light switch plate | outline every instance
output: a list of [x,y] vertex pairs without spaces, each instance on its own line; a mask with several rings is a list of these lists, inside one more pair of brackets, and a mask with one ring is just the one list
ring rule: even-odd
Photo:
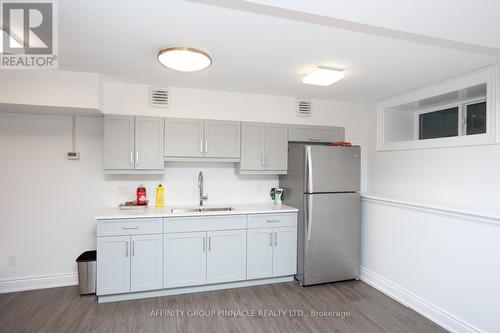
[[66,154],[66,158],[69,160],[79,160],[80,158],[80,152],[67,152]]

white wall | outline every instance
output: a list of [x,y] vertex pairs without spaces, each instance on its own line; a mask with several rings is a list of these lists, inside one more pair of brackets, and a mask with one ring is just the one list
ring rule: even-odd
[[[269,200],[269,189],[278,184],[278,176],[239,176],[232,163],[166,163],[165,175],[105,175],[103,171],[103,118],[77,117],[77,149],[81,154],[80,161],[69,161],[65,159],[65,152],[71,149],[71,120],[70,116],[5,114],[0,114],[0,154],[2,161],[0,180],[3,189],[0,193],[0,204],[2,211],[0,227],[0,292],[17,288],[24,289],[74,283],[76,270],[75,257],[83,251],[95,248],[95,221],[92,217],[108,206],[115,206],[122,201],[133,198],[138,184],[143,183],[147,187],[149,198],[154,200],[154,189],[160,181],[166,188],[166,205],[196,204],[198,199],[197,176],[200,170],[204,171],[209,204],[264,202]],[[302,119],[295,118],[292,98],[240,94],[182,89],[174,89],[174,103],[169,110],[147,108],[147,86],[115,85],[105,96],[107,111],[128,114],[162,115],[192,117],[301,123]],[[362,105],[321,101],[315,101],[315,115],[303,122],[325,125],[346,126],[347,138],[356,143],[364,143],[365,109]],[[17,266],[7,266],[7,255],[17,255]],[[146,89],[145,99],[137,98],[144,93],[141,89]]]
[[98,110],[102,108],[102,79],[100,75],[92,73],[52,70],[4,70],[1,75],[0,84],[0,105],[5,104],[9,105],[12,104],[75,108],[90,109]]
[[[363,205],[363,237],[362,264],[366,279],[397,297],[410,299],[409,304],[438,321],[451,330],[467,332],[473,331],[500,332],[500,323],[494,315],[500,308],[500,288],[500,269],[497,263],[500,255],[500,219],[476,219],[463,214],[441,214],[438,210],[396,205],[380,201],[366,201]],[[396,201],[400,200],[425,206],[435,206],[474,213],[499,216],[500,184],[499,170],[500,162],[500,145],[491,145],[399,151],[376,151],[376,109],[373,105],[369,114],[370,131],[368,141],[368,178],[366,196],[374,195]]]

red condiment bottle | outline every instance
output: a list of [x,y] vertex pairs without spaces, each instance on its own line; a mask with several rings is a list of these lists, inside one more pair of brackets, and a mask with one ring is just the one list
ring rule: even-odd
[[143,185],[139,185],[139,186],[137,189],[137,205],[147,205],[146,192],[146,190],[144,186]]

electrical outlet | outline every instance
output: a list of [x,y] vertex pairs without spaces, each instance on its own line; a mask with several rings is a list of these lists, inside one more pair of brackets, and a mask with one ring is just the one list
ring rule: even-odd
[[8,266],[16,266],[17,262],[16,256],[14,255],[8,255],[7,262],[8,260]]

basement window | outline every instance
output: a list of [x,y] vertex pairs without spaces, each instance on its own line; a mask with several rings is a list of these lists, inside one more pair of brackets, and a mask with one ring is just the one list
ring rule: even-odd
[[466,135],[473,135],[486,133],[487,116],[486,109],[487,104],[486,101],[478,102],[465,105],[465,115]]
[[428,112],[419,114],[419,140],[458,136],[459,130],[458,132],[459,125],[458,121],[459,117],[459,107],[454,107],[446,109]]
[[470,74],[454,80],[447,81],[408,93],[380,102],[377,111],[377,150],[399,150],[464,146],[497,143],[496,132],[496,120],[498,109],[496,102],[499,98],[495,83],[500,79],[499,68],[490,69]]

